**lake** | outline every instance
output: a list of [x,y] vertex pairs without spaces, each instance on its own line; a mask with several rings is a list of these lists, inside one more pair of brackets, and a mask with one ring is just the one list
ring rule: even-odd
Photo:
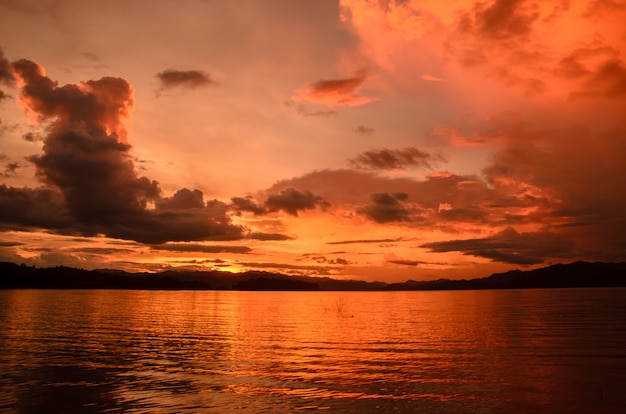
[[200,412],[277,413],[299,411],[324,411],[346,413],[617,413],[626,408],[626,289],[564,289],[479,291],[337,292],[144,291],[118,290],[29,290],[0,291],[0,409],[1,413]]

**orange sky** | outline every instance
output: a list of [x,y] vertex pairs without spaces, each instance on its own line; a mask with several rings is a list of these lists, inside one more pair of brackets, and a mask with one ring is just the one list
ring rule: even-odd
[[479,277],[514,268],[529,269],[563,261],[626,261],[626,116],[626,2],[614,0],[378,1],[156,1],[6,0],[0,3],[0,260],[34,265],[157,271],[172,268],[275,271],[285,273],[389,281]]

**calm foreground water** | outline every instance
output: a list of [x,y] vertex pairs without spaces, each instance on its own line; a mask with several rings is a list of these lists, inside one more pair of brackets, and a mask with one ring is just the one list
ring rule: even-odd
[[0,291],[0,413],[145,412],[271,413],[324,410],[343,413],[554,413],[622,413],[626,406],[626,289],[557,289],[549,290],[423,292],[247,292],[225,291],[56,291],[32,290]]

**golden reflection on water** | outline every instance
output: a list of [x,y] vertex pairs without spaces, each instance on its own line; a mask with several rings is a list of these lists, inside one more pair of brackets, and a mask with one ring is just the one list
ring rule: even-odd
[[0,350],[0,409],[9,412],[35,412],[50,405],[60,411],[101,412],[105,411],[220,412],[236,410],[250,412],[286,412],[296,410],[333,410],[343,412],[405,412],[420,411],[449,412],[553,412],[555,407],[568,412],[610,412],[626,403],[626,311],[625,290],[554,290],[438,292],[278,292],[190,291],[0,291],[0,337],[3,346]]

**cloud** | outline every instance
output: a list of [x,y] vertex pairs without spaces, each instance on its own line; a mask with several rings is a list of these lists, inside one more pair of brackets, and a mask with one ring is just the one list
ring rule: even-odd
[[579,89],[570,94],[570,99],[594,98],[622,99],[626,97],[626,67],[622,61],[618,59],[609,59],[601,64],[582,84]]
[[292,188],[288,188],[277,194],[272,194],[268,196],[264,204],[266,209],[271,212],[282,211],[294,216],[298,216],[298,211],[313,209],[317,207],[324,208],[329,206],[330,204],[320,196],[317,196],[307,190],[301,192]]
[[425,168],[432,169],[431,163],[446,160],[441,156],[435,156],[412,147],[393,150],[391,149],[379,149],[367,151],[360,154],[356,158],[350,160],[349,163],[357,168],[380,170],[385,170],[402,169],[411,167],[418,168]]
[[402,240],[402,239],[397,238],[395,239],[364,239],[348,240],[328,242],[326,243],[332,245],[355,244],[384,243],[391,243],[396,242]]
[[157,203],[157,207],[161,209],[182,209],[203,208],[205,205],[202,192],[196,189],[191,191],[186,188],[177,191],[172,197],[160,199]]
[[[61,86],[46,76],[43,68],[34,62],[23,59],[10,65],[21,82],[21,99],[23,106],[37,115],[42,122],[48,121],[42,154],[28,158],[36,167],[37,176],[44,187],[36,190],[3,188],[0,211],[18,205],[29,214],[2,214],[2,221],[9,227],[30,226],[48,228],[64,234],[79,234],[87,236],[103,235],[149,243],[162,243],[168,241],[231,240],[243,238],[243,228],[231,224],[226,204],[218,202],[204,203],[202,193],[196,190],[181,189],[171,197],[162,198],[158,182],[137,175],[127,138],[125,123],[134,106],[133,89],[125,79],[110,77]],[[50,209],[47,217],[41,215],[41,209]]]
[[252,197],[249,196],[244,198],[240,197],[235,197],[231,198],[232,206],[233,210],[238,214],[241,214],[241,212],[250,212],[256,215],[261,215],[266,213],[267,211],[264,207],[255,203]]
[[365,215],[377,223],[385,223],[394,222],[411,221],[409,211],[402,205],[401,201],[406,201],[409,196],[405,193],[400,192],[392,194],[384,193],[376,193],[371,195],[371,203],[363,207],[357,209],[357,213]]
[[4,172],[2,175],[6,177],[15,177],[16,175],[17,170],[20,168],[20,164],[15,162],[11,162],[6,164]]
[[539,19],[540,14],[526,4],[525,0],[496,0],[489,5],[483,2],[476,3],[472,12],[466,12],[461,20],[460,27],[463,32],[474,32],[481,36],[498,40],[527,35],[531,32],[533,23]]
[[252,239],[263,241],[277,241],[292,240],[293,238],[289,236],[282,234],[274,233],[252,232],[246,236],[247,238]]
[[446,252],[457,251],[467,255],[487,258],[496,261],[513,264],[526,265],[540,264],[551,258],[570,257],[575,246],[572,242],[561,236],[548,232],[537,232],[519,233],[510,227],[487,238],[467,239],[428,243],[423,244],[419,247],[428,248],[432,252]]
[[269,194],[263,203],[259,203],[255,202],[252,196],[240,197],[232,197],[230,208],[237,214],[244,212],[250,212],[256,215],[263,215],[280,211],[283,211],[293,216],[297,216],[299,211],[314,209],[318,207],[324,209],[330,206],[330,203],[321,197],[315,195],[308,190],[302,192],[290,187],[279,190],[277,194]]
[[626,151],[626,143],[623,139],[626,129],[624,123],[610,128],[589,128],[578,124],[563,128],[534,129],[527,126],[509,130],[500,150],[494,154],[491,164],[484,169],[485,179],[494,190],[493,206],[486,206],[491,214],[508,209],[512,219],[522,218],[524,223],[542,226],[550,225],[550,229],[573,240],[585,254],[598,260],[622,260],[626,242],[626,220],[623,214],[626,209],[626,200],[623,196],[622,182],[620,178],[626,176],[626,166],[622,158]]
[[603,43],[597,39],[593,41],[576,48],[564,54],[556,63],[555,71],[556,75],[568,79],[580,79],[592,74],[593,70],[592,66],[597,65],[602,61],[605,61],[618,58],[617,50]]
[[360,134],[366,135],[370,135],[374,133],[375,131],[375,129],[362,125],[358,125],[355,129],[356,132]]
[[156,74],[157,78],[160,80],[162,89],[168,89],[182,87],[193,89],[204,86],[214,85],[218,83],[211,79],[210,75],[202,71],[196,70],[191,70],[181,71],[172,69],[168,69]]
[[153,250],[179,252],[209,253],[225,253],[223,252],[232,253],[248,253],[253,250],[246,246],[211,245],[197,244],[190,243],[182,244],[171,244],[170,243],[150,247]]
[[2,184],[0,187],[0,228],[15,230],[23,230],[30,227],[41,228],[52,230],[60,230],[66,228],[73,227],[74,222],[62,196],[59,192],[41,188],[36,189],[24,188],[12,188]]
[[[459,233],[492,231],[496,233],[510,227],[526,232],[545,232],[559,237],[576,247],[562,253],[562,257],[610,261],[622,261],[626,250],[626,204],[621,177],[626,176],[626,164],[622,161],[626,150],[626,126],[621,121],[611,126],[588,127],[577,125],[558,128],[539,127],[520,117],[500,117],[483,128],[475,128],[472,135],[498,144],[480,176],[458,175],[447,172],[435,172],[422,179],[381,176],[372,171],[354,170],[321,170],[276,183],[269,191],[277,191],[288,187],[305,188],[334,203],[331,212],[360,225],[349,213],[356,211],[362,216],[383,224],[397,224],[422,230]],[[541,259],[533,255],[522,254],[503,260],[532,262]],[[406,202],[393,197],[397,193],[409,194]],[[495,257],[509,252],[499,250],[485,255]],[[373,200],[371,194],[381,194]]]
[[332,80],[320,80],[311,84],[304,88],[295,91],[296,95],[292,96],[292,100],[298,102],[306,102],[325,105],[329,107],[344,106],[358,106],[377,101],[376,98],[367,97],[356,94],[368,76],[365,71],[355,71],[352,77]]
[[305,103],[297,103],[291,100],[288,100],[283,103],[287,107],[292,108],[300,115],[307,117],[328,117],[333,116],[338,114],[334,109],[329,108],[325,108],[321,109],[318,107],[311,107]]
[[[12,72],[10,63],[4,55],[4,52],[2,48],[0,48],[0,84],[3,84],[11,86],[14,84],[15,80],[14,76]],[[0,90],[0,102],[4,100],[9,98],[10,96],[4,92],[5,91]]]
[[400,259],[397,259],[393,260],[388,260],[387,262],[401,265],[410,266],[414,267],[420,265],[418,264],[423,264],[426,262],[411,260]]
[[585,13],[585,17],[599,18],[602,19],[613,15],[617,12],[626,10],[626,6],[623,2],[612,0],[594,0],[590,1],[586,12]]
[[67,249],[71,252],[76,253],[82,253],[100,255],[105,255],[110,256],[118,254],[133,253],[135,252],[135,250],[126,248],[102,247],[82,247],[78,248]]
[[22,139],[23,139],[28,142],[40,142],[44,140],[45,139],[38,134],[33,132],[28,132],[22,135]]
[[[343,170],[324,170],[312,172],[289,180],[280,181],[270,188],[268,192],[276,192],[290,187],[307,188],[327,200],[331,200],[335,208],[353,210],[372,200],[372,194],[376,193],[391,194],[406,193],[411,201],[411,206],[423,216],[428,213],[433,219],[432,226],[440,218],[438,210],[441,203],[448,203],[456,209],[469,208],[474,205],[493,204],[493,191],[481,180],[473,176],[461,176],[449,173],[434,173],[422,180],[405,177],[391,177],[379,175],[372,171],[341,169]],[[427,224],[421,221],[420,226]],[[416,223],[421,219],[416,218]]]
[[15,80],[11,67],[10,62],[5,58],[4,52],[2,48],[0,48],[0,82],[5,84],[12,85]]
[[12,64],[16,73],[24,83],[21,99],[25,106],[45,119],[51,119],[50,131],[44,142],[44,154],[30,158],[37,168],[37,174],[43,182],[54,186],[63,192],[70,210],[86,222],[93,220],[106,222],[119,215],[142,211],[147,201],[155,201],[160,191],[157,183],[144,177],[137,177],[129,154],[130,145],[125,142],[126,132],[123,124],[134,105],[131,85],[121,78],[103,78],[97,81],[90,81],[77,85],[67,85],[60,87],[45,75],[43,68],[31,61],[21,60]]
[[468,135],[458,128],[442,126],[433,127],[432,134],[445,139],[449,141],[451,145],[458,147],[483,147],[488,145],[489,143],[486,137],[477,135],[476,134]]
[[0,247],[14,247],[23,245],[23,243],[19,242],[8,242],[0,241]]
[[332,271],[338,268],[331,266],[302,265],[282,263],[262,262],[251,262],[237,261],[236,263],[247,268],[266,269],[272,269],[276,271],[293,274],[320,275],[328,276],[332,274]]

